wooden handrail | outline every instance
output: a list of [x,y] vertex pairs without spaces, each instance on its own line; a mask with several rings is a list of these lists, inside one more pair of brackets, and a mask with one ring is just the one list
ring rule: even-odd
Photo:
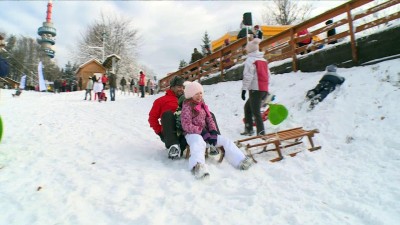
[[[364,17],[396,5],[400,3],[400,0],[391,0],[371,7],[359,13],[352,14],[352,10],[356,9],[368,3],[373,2],[373,0],[352,0],[315,17],[290,28],[276,35],[264,40],[260,43],[260,48],[264,53],[269,62],[292,58],[292,70],[297,71],[298,67],[297,54],[309,47],[312,49],[338,39],[350,36],[352,54],[354,63],[358,61],[357,49],[355,41],[355,33],[362,31],[399,18],[400,13],[398,12],[377,19],[371,22],[365,22],[356,26],[352,22]],[[199,80],[204,76],[214,73],[220,72],[222,80],[224,75],[223,71],[233,65],[244,61],[244,47],[247,41],[246,38],[242,38],[223,48],[189,65],[174,72],[159,80],[159,86],[161,91],[166,90],[169,86],[169,80],[176,76],[181,76],[190,81]],[[298,47],[296,43],[307,38],[324,33],[329,30],[343,25],[348,24],[348,29],[336,35],[322,39],[313,43],[308,46]],[[328,20],[338,16],[343,16],[343,18],[329,25],[323,24]],[[296,38],[296,33],[307,28],[310,34]],[[319,29],[309,30],[314,26],[322,24]]]

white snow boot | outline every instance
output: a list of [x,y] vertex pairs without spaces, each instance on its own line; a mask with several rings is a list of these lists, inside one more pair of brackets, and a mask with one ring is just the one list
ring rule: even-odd
[[206,165],[205,164],[197,163],[195,167],[192,170],[192,172],[196,179],[202,179],[208,177],[209,177],[210,174],[209,173]]

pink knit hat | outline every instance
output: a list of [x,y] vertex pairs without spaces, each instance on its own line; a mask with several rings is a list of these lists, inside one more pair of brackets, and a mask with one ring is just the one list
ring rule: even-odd
[[185,98],[187,99],[191,98],[195,95],[200,92],[204,92],[201,84],[197,82],[192,82],[186,81],[184,84],[185,87],[184,92]]
[[261,41],[261,39],[257,38],[253,39],[252,41],[248,42],[245,48],[248,54],[249,53],[254,52],[254,51],[258,51],[259,49],[259,44]]

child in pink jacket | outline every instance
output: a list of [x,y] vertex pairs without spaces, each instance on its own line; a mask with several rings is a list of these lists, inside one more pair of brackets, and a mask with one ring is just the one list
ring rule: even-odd
[[241,170],[247,170],[252,164],[251,159],[245,156],[239,148],[231,141],[223,136],[218,134],[216,125],[207,106],[204,102],[203,97],[203,88],[199,82],[186,82],[184,93],[186,99],[183,104],[182,108],[181,117],[182,128],[184,132],[187,142],[190,147],[189,169],[190,169],[197,179],[203,178],[209,176],[209,173],[205,161],[206,141],[212,145],[218,147],[223,146],[225,151],[225,157],[230,164]]

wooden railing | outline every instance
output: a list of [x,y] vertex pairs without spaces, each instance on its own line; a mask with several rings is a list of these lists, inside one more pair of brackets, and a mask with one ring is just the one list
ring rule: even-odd
[[[330,42],[347,37],[350,37],[352,56],[354,62],[358,63],[358,57],[356,45],[355,34],[365,30],[396,19],[400,18],[400,14],[398,10],[390,14],[386,10],[381,17],[368,22],[359,20],[374,13],[380,12],[400,3],[400,0],[389,0],[378,5],[369,7],[361,12],[352,14],[352,10],[356,9],[368,3],[373,2],[372,0],[352,0],[313,18],[290,28],[272,37],[262,41],[259,49],[265,52],[265,57],[270,62],[292,58],[292,70],[297,72],[298,66],[298,62],[297,58],[298,54],[307,50],[314,50]],[[243,38],[222,49],[168,75],[159,81],[159,85],[161,92],[169,87],[169,81],[175,76],[181,76],[185,79],[190,81],[197,80],[205,76],[220,72],[222,80],[224,75],[224,70],[229,68],[244,61],[244,47],[247,42],[247,38]],[[333,36],[321,39],[306,46],[298,47],[296,43],[313,36],[326,33],[329,30],[342,26],[348,24],[347,29]],[[325,21],[338,16],[344,18],[325,26]],[[308,28],[309,34],[298,38],[295,33]],[[354,21],[359,19],[357,27]],[[312,27],[317,27],[321,27],[311,30]]]

